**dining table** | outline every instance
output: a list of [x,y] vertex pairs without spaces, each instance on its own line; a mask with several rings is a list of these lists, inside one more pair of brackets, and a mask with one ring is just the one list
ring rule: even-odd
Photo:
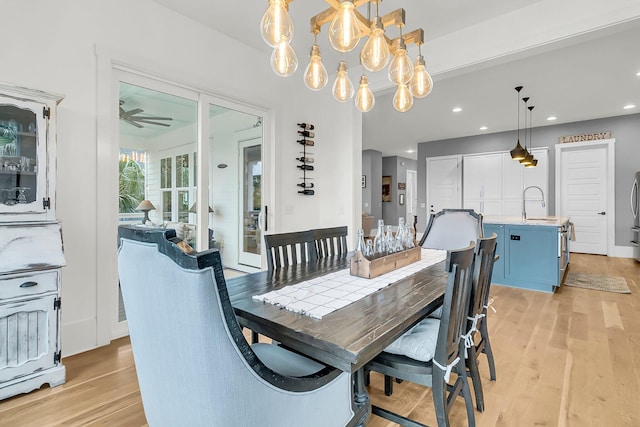
[[328,314],[319,319],[254,299],[255,295],[260,295],[349,268],[352,254],[341,257],[326,257],[313,262],[253,273],[228,279],[227,287],[232,305],[241,325],[266,336],[292,349],[327,365],[352,374],[354,379],[354,401],[356,408],[366,408],[367,420],[370,415],[370,404],[364,381],[363,367],[395,340],[442,304],[448,275],[445,269],[445,260],[435,263]]

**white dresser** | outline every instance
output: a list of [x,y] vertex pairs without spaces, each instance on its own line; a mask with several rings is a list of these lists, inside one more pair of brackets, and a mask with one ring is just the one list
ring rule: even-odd
[[61,362],[60,323],[61,317],[61,269],[65,264],[61,225],[55,218],[55,196],[56,144],[55,123],[56,107],[62,97],[37,91],[0,84],[0,399],[31,391],[47,383],[52,387],[65,382],[65,369]]

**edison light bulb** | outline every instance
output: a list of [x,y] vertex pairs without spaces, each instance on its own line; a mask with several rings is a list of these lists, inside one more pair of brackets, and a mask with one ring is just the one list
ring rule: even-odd
[[333,48],[341,52],[348,52],[354,49],[357,45],[361,36],[357,18],[354,11],[355,8],[353,0],[342,0],[340,3],[340,9],[336,14],[329,27],[328,33],[329,41]]
[[375,103],[375,98],[369,86],[367,77],[364,75],[362,75],[360,81],[360,85],[356,95],[355,102],[356,107],[359,111],[364,112],[368,112],[374,107]]
[[288,5],[287,0],[269,0],[269,6],[262,18],[261,23],[261,34],[263,39],[269,46],[276,47],[284,35],[289,40],[293,39],[294,32],[293,23],[287,11]]
[[396,92],[393,99],[393,105],[396,110],[400,112],[406,112],[412,107],[413,103],[413,98],[407,85],[405,84],[399,84]]
[[384,35],[384,30],[380,18],[377,16],[371,26],[371,33],[361,52],[361,64],[368,70],[374,72],[382,70],[389,63],[390,51]]
[[354,92],[354,87],[347,74],[347,66],[344,61],[340,61],[337,73],[337,77],[333,85],[333,95],[335,99],[341,102],[346,102],[353,96]]
[[274,49],[271,58],[271,65],[274,72],[283,77],[287,77],[296,71],[298,64],[297,58],[295,52],[288,42],[288,40],[285,35]]
[[405,42],[400,38],[397,43],[397,48],[395,52],[394,57],[389,66],[388,75],[390,81],[397,85],[409,83],[413,75],[413,65],[408,57]]
[[417,98],[425,98],[431,91],[433,86],[433,82],[429,74],[426,69],[425,61],[422,55],[419,55],[416,60],[414,68],[414,73],[409,84],[409,88],[413,96]]
[[328,81],[328,76],[327,71],[321,59],[319,46],[314,44],[311,49],[310,57],[310,61],[305,71],[304,77],[304,81],[307,87],[312,90],[319,90],[325,87]]

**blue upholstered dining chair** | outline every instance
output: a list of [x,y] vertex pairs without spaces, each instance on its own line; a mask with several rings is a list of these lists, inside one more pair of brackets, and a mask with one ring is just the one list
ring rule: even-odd
[[210,250],[198,253],[175,237],[175,231],[121,226],[119,230],[120,243],[118,261],[121,288],[127,315],[132,347],[145,414],[150,426],[341,426],[354,424],[352,375],[326,366],[272,344],[249,345],[242,334],[229,299],[218,250]]
[[[464,398],[469,426],[475,426],[475,418],[471,393],[464,361],[465,344],[462,338],[467,326],[467,318],[472,282],[475,242],[465,248],[448,252],[446,266],[449,275],[444,297],[441,319],[429,318],[424,319],[395,341],[365,366],[365,370],[379,372],[386,376],[412,382],[432,388],[436,415],[439,427],[449,426],[449,413],[454,401],[461,394]],[[421,426],[421,424],[387,410],[373,406],[373,414],[405,426]],[[450,373],[455,373],[455,380],[450,384]]]
[[496,253],[497,244],[496,242],[497,236],[494,232],[491,237],[479,239],[476,245],[476,253],[473,278],[473,284],[470,298],[468,319],[465,336],[467,350],[466,365],[473,384],[477,410],[484,412],[484,401],[482,385],[478,367],[478,359],[480,354],[486,354],[490,372],[490,379],[495,382],[496,378],[495,364],[486,321],[491,280]]
[[450,250],[462,248],[468,246],[471,241],[475,242],[479,238],[483,237],[482,220],[482,215],[471,209],[444,209],[441,211],[430,215],[429,221],[425,232],[418,245],[424,248]]

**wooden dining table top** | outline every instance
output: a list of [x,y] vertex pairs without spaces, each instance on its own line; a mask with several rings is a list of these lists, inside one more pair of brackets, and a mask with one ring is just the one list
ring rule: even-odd
[[324,258],[312,263],[295,265],[271,271],[265,271],[227,279],[227,287],[232,305],[243,326],[266,336],[319,361],[347,372],[354,372],[362,367],[402,334],[442,304],[448,276],[444,268],[444,261],[435,264],[379,290],[361,299],[318,319],[290,311],[271,304],[253,300],[252,296],[262,294],[349,267],[349,259]]

